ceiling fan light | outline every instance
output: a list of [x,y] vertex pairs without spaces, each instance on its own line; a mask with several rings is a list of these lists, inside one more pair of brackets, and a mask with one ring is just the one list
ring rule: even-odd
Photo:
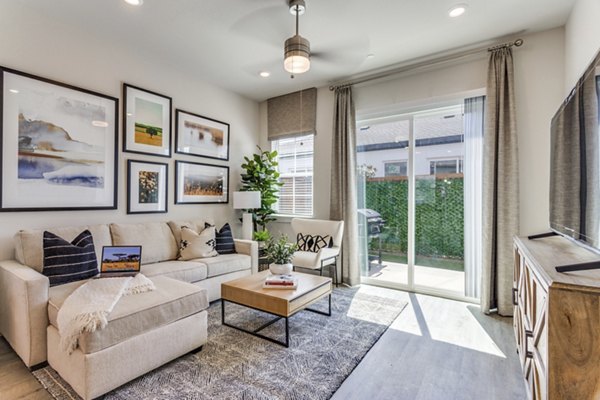
[[303,15],[305,12],[306,7],[305,5],[305,1],[303,0],[289,0],[288,4],[289,6],[289,10],[292,15],[296,15],[297,12],[298,14],[299,15]]
[[310,69],[310,44],[308,40],[298,35],[296,35],[286,40],[284,48],[284,67],[287,72],[294,74],[298,74],[306,72]]

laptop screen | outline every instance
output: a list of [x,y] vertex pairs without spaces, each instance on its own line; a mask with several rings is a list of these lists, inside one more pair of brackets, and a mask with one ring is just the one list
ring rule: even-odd
[[101,273],[124,272],[140,272],[141,256],[141,246],[104,246],[102,252]]

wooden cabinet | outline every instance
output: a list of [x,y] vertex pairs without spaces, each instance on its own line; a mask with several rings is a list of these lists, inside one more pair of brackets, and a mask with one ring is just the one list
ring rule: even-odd
[[555,271],[555,266],[600,260],[600,256],[562,237],[551,237],[534,240],[515,238],[513,295],[514,313],[514,327],[517,349],[530,399],[538,400],[600,399],[600,270],[595,270],[561,273]]

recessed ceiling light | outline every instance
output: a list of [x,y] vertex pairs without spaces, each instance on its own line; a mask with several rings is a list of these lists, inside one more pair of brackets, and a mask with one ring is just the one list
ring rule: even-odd
[[14,89],[9,89],[9,92],[16,94],[20,93],[19,92],[18,90]]
[[127,3],[131,5],[138,6],[142,5],[143,4],[143,0],[123,0]]
[[371,59],[375,57],[375,55],[371,53],[372,54],[368,54],[367,57],[367,59]]
[[108,122],[104,121],[100,121],[94,120],[93,122],[92,120],[92,125],[96,127],[108,127]]
[[466,12],[467,8],[467,4],[458,4],[454,6],[448,11],[448,15],[453,18],[458,17],[462,15]]
[[261,71],[259,75],[264,78],[266,78],[270,76],[272,74],[268,71]]

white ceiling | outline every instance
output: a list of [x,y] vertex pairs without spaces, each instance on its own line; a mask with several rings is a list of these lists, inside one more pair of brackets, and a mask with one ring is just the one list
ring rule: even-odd
[[[303,88],[326,85],[333,81],[439,52],[470,45],[516,33],[534,32],[564,25],[575,0],[306,0],[308,10],[300,19],[300,34],[310,40],[314,55],[310,71],[293,79],[283,70],[283,42],[294,33],[294,17],[288,12],[286,0],[145,0],[142,7],[133,7],[120,0],[19,0],[22,6],[79,29],[92,30],[98,35],[146,56],[169,58],[179,70],[256,100],[261,100]],[[468,3],[468,12],[461,17],[453,19],[447,16],[448,8],[457,3]],[[273,74],[267,79],[258,76],[263,69]],[[375,55],[371,60],[365,57],[371,53]]]

